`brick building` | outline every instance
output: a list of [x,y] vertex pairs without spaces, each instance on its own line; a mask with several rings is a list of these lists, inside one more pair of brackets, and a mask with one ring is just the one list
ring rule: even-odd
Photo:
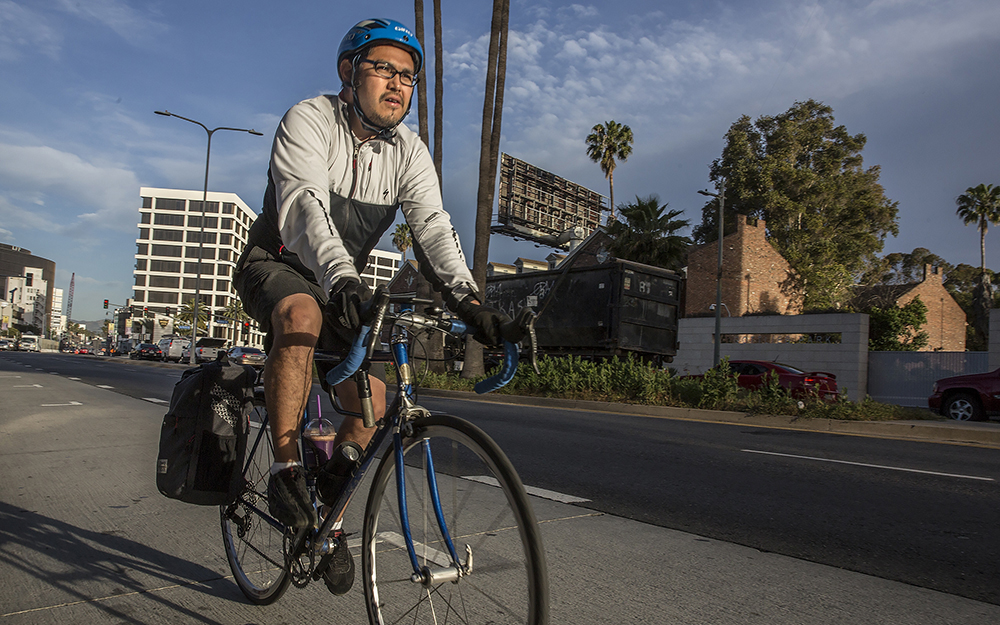
[[925,264],[923,278],[920,282],[906,284],[865,287],[858,287],[851,303],[854,308],[862,310],[874,305],[884,308],[891,306],[903,307],[918,296],[927,308],[927,321],[921,330],[928,334],[928,345],[921,351],[965,351],[966,343],[966,314],[943,285],[943,278],[940,268]]
[[[769,312],[792,315],[801,313],[802,296],[793,289],[791,280],[793,273],[789,264],[766,239],[765,222],[740,216],[737,220],[737,232],[723,237],[722,301],[724,305],[723,311],[734,317],[755,313]],[[690,249],[688,256],[685,316],[702,316],[709,313],[716,300],[716,274],[718,263],[717,241]]]

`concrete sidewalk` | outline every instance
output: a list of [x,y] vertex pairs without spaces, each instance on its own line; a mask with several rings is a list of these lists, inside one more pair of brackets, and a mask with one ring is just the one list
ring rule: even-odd
[[420,388],[420,395],[539,407],[602,412],[617,414],[669,419],[808,431],[884,438],[917,440],[1000,448],[1000,424],[987,422],[962,422],[950,420],[878,421],[849,421],[830,419],[817,419],[787,416],[753,415],[748,413],[606,402],[494,394],[480,395],[470,392]]

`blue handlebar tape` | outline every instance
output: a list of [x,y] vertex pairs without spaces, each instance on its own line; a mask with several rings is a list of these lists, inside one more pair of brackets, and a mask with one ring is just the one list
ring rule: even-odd
[[346,358],[327,374],[326,379],[327,383],[333,386],[348,379],[356,372],[363,362],[366,353],[365,342],[370,332],[370,326],[363,326],[361,331],[355,340]]
[[511,381],[515,374],[517,369],[519,350],[517,344],[505,340],[504,345],[504,360],[503,365],[499,373],[476,384],[474,388],[475,392],[479,394],[484,394],[498,389],[504,386]]

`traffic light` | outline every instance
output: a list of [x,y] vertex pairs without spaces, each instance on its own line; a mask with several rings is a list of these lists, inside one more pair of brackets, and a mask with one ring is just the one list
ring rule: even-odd
[[250,331],[250,323],[245,321],[243,324],[243,336],[247,338],[249,337]]
[[166,309],[165,314],[168,316],[172,316],[173,314],[173,308],[168,306]]
[[108,299],[104,299],[103,304],[104,309],[108,309],[109,307],[109,301]]
[[150,313],[148,307],[143,307],[143,316],[145,317],[149,317],[150,315]]

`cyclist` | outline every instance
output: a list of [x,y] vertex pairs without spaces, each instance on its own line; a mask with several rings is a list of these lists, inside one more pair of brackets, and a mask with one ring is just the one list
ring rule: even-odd
[[[477,341],[494,346],[502,341],[500,326],[509,317],[482,304],[449,216],[443,208],[440,189],[430,153],[416,134],[401,123],[409,111],[413,89],[424,59],[421,45],[409,29],[395,20],[372,19],[359,22],[343,37],[336,59],[342,87],[338,95],[323,95],[295,104],[279,123],[273,143],[262,213],[250,230],[247,247],[237,263],[234,283],[247,311],[267,334],[268,357],[264,375],[265,393],[275,455],[268,487],[269,511],[284,524],[296,527],[315,526],[318,516],[310,503],[297,449],[297,437],[311,387],[313,350],[347,348],[360,330],[359,309],[372,295],[359,273],[367,265],[369,254],[400,208],[414,236],[414,251],[422,272],[444,298],[447,306],[470,326]],[[334,444],[366,446],[372,434],[358,417],[345,417]],[[334,388],[345,409],[360,413],[356,384],[347,380]],[[321,471],[316,484],[322,500],[331,500],[340,486],[330,472]],[[376,416],[385,413],[385,382],[373,377],[370,383]],[[345,548],[333,564],[354,564]]]

